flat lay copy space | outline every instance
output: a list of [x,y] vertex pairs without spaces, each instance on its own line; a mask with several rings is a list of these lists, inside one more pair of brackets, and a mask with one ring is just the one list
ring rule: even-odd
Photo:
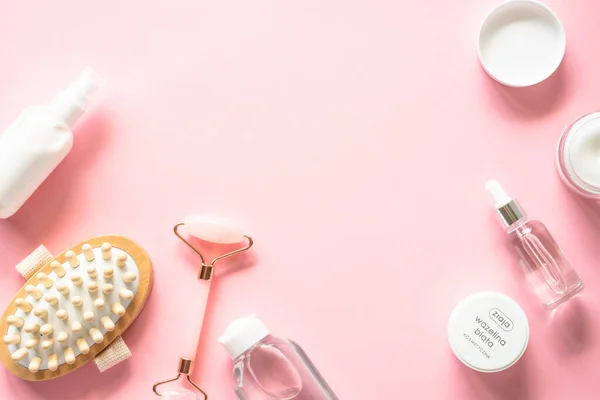
[[0,400],[340,400],[595,400],[600,398],[600,125],[600,5],[590,0],[337,1],[236,1],[148,0],[87,2],[59,0],[52,2],[9,2],[0,13],[0,252]]

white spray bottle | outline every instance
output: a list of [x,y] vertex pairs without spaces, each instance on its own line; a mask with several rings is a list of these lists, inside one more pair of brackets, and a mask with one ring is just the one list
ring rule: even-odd
[[85,112],[93,96],[101,85],[103,80],[88,66],[70,86],[60,93],[46,106],[37,106],[26,108],[0,137],[0,218],[5,219],[17,212],[26,201],[66,156],[71,150],[73,143],[72,127]]

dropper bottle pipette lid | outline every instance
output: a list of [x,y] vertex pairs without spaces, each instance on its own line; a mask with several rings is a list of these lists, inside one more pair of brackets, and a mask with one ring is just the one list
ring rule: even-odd
[[579,276],[547,228],[542,222],[529,219],[517,201],[506,193],[498,182],[493,180],[486,183],[485,187],[493,198],[497,214],[508,235],[510,243],[518,256],[526,278],[532,290],[546,309],[551,310],[570,299],[583,290],[584,286]]
[[515,223],[527,217],[519,203],[514,199],[508,195],[498,181],[494,180],[491,180],[486,183],[485,188],[489,192],[493,199],[497,214],[501,222],[505,228],[508,228]]

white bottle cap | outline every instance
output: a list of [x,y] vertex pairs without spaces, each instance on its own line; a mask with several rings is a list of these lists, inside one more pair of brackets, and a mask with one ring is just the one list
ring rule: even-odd
[[492,197],[493,198],[498,217],[505,228],[509,227],[518,221],[527,216],[517,201],[507,194],[498,181],[491,180],[486,183],[485,187]]
[[196,400],[196,396],[193,392],[186,389],[180,388],[180,389],[168,391],[162,394],[162,400]]
[[57,95],[48,106],[56,115],[58,119],[62,122],[70,129],[84,113],[90,104],[93,96],[104,83],[103,79],[90,67],[86,67],[80,74],[76,80],[71,83],[71,85]]
[[508,368],[515,364],[525,352],[529,338],[529,327],[527,317],[521,307],[512,299],[504,294],[493,292],[483,292],[469,296],[458,304],[451,313],[448,326],[448,338],[453,352],[460,361],[471,369],[481,372],[498,372]]
[[270,334],[267,328],[257,317],[255,313],[250,316],[237,319],[230,323],[225,332],[218,340],[221,345],[225,348],[233,360],[237,359],[241,355],[264,338]]
[[513,200],[506,192],[502,187],[498,181],[494,180],[491,180],[485,183],[485,189],[489,192],[493,199],[495,204],[495,208],[499,209],[507,204]]

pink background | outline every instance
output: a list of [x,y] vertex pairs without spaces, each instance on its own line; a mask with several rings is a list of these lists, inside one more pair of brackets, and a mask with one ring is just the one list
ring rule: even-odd
[[[543,399],[596,399],[600,390],[600,321],[599,220],[562,187],[555,171],[554,150],[563,127],[583,113],[598,109],[600,97],[599,3],[587,0],[547,0],[563,21],[567,34],[567,55],[557,74],[537,88],[512,91],[492,82],[477,64],[476,41],[479,24],[496,0],[416,1],[267,0],[202,2],[193,0],[99,1],[6,1],[0,12],[0,123],[2,130],[28,105],[45,103],[87,64],[96,69],[109,83],[93,111],[76,128],[75,149],[14,218],[0,222],[0,258],[5,272],[0,283],[0,304],[6,304],[23,281],[12,266],[42,242],[54,253],[92,236],[115,233],[131,237],[149,250],[155,266],[155,288],[145,310],[125,336],[134,358],[101,375],[92,363],[67,377],[43,384],[22,381],[1,369],[0,399],[153,399],[152,383],[173,376],[181,349],[177,340],[194,314],[192,302],[198,261],[172,233],[172,226],[189,213],[202,212],[227,216],[246,228],[257,242],[251,257],[222,268],[215,282],[194,378],[217,400],[235,400],[230,384],[231,363],[216,341],[230,320],[255,311],[278,335],[289,336],[302,344],[341,399]],[[527,291],[518,267],[506,249],[483,184],[489,178],[499,178],[533,216],[545,221],[587,284],[582,296],[553,315],[544,311]],[[459,299],[479,290],[501,290],[519,301],[530,318],[532,341],[522,361],[504,373],[484,376],[464,368],[450,353],[445,333],[448,314]]]

